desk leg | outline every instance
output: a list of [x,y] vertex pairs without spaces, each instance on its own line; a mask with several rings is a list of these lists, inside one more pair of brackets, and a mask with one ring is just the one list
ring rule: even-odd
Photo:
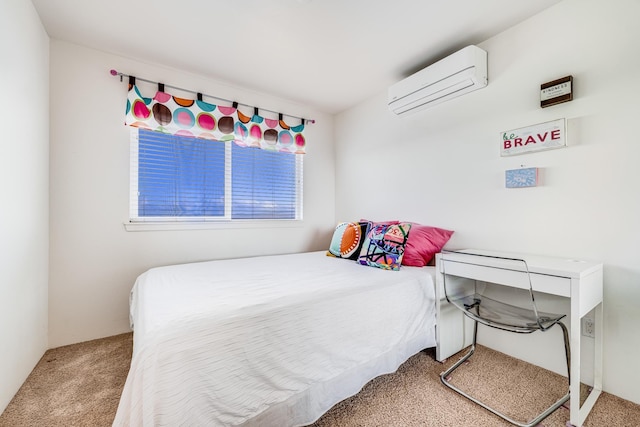
[[595,344],[594,367],[594,390],[600,391],[602,390],[603,366],[603,347],[604,343],[603,336],[604,327],[603,318],[603,304],[601,303],[596,306],[595,313]]
[[582,425],[580,418],[580,385],[581,381],[580,362],[581,356],[580,352],[581,338],[581,320],[578,302],[579,298],[572,294],[571,303],[571,308],[570,321],[571,325],[570,338],[571,353],[570,370],[571,374],[570,395],[570,422],[573,426],[578,427]]
[[570,386],[570,423],[574,426],[581,427],[592,409],[602,390],[603,352],[603,313],[602,302],[595,307],[595,331],[594,354],[594,381],[593,388],[581,408],[580,405],[580,353],[581,331],[581,319],[578,307],[574,307],[574,303],[572,300],[571,315],[571,376],[572,382]]
[[592,409],[602,390],[603,350],[603,338],[602,334],[603,330],[603,315],[602,302],[595,307],[595,323],[596,327],[595,332],[594,359],[594,384],[591,392],[580,409],[578,419],[580,427]]

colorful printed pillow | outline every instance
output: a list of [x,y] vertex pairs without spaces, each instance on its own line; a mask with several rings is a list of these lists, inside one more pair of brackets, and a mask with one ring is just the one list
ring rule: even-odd
[[369,222],[345,222],[337,225],[334,231],[327,255],[342,258],[356,260],[358,257],[368,229]]
[[411,233],[407,242],[402,264],[408,266],[415,266],[420,267],[428,265],[436,253],[440,252],[445,245],[449,240],[454,232],[453,231],[412,223]]
[[365,222],[379,224],[390,225],[394,224],[398,224],[401,222],[397,220],[381,221],[375,221],[364,219],[360,219],[360,222]]
[[391,270],[399,270],[405,250],[405,248],[411,227],[411,223],[389,224],[373,223],[369,228],[358,259],[360,264]]

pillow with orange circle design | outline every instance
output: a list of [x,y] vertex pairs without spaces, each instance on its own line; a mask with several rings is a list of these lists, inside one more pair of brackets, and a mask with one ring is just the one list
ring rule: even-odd
[[366,221],[358,222],[344,222],[337,225],[333,234],[327,255],[335,257],[356,260],[360,253],[361,248],[367,233],[370,222]]

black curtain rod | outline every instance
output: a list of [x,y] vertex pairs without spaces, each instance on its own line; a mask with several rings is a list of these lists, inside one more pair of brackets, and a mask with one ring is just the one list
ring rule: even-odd
[[[134,76],[132,76],[119,72],[112,68],[109,73],[113,76],[120,76],[120,80],[123,81],[123,77],[132,77],[136,80],[142,81],[153,84],[160,85],[178,90],[191,93],[196,94],[199,101],[204,96],[231,103],[236,109],[238,104],[248,107],[253,108],[254,112],[259,109],[260,110],[270,112],[278,115],[279,119],[282,119],[283,113],[267,109],[255,107],[251,105],[245,104],[211,95],[204,94],[195,91],[157,82]],[[306,123],[314,124],[315,120],[284,114],[286,116],[302,120],[303,124],[308,124]]]

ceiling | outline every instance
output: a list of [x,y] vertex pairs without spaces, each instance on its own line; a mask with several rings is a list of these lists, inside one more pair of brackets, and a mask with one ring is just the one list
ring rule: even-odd
[[103,51],[200,74],[242,87],[308,105],[328,113],[337,113],[385,89],[396,81],[469,44],[478,44],[561,0],[234,0],[119,0],[97,1],[57,0],[32,0],[50,37],[78,44]]

